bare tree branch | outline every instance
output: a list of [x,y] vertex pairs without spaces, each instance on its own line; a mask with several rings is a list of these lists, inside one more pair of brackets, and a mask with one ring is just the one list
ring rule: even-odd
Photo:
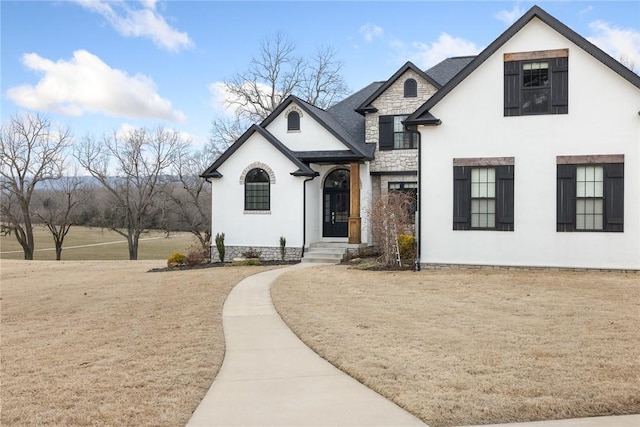
[[64,153],[71,143],[71,131],[64,126],[53,129],[53,125],[47,117],[39,114],[26,113],[22,115],[11,117],[8,124],[0,129],[0,174],[2,197],[1,213],[3,223],[9,224],[23,249],[25,259],[32,260],[35,247],[32,224],[31,201],[35,188],[39,183],[59,179],[63,173],[65,162]]

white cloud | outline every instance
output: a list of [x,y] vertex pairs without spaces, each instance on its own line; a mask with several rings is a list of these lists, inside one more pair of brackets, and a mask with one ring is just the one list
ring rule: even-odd
[[162,98],[158,95],[154,81],[141,73],[131,77],[121,70],[111,68],[98,57],[84,50],[77,50],[70,61],[61,60],[54,62],[35,53],[24,54],[22,61],[25,66],[31,70],[42,73],[42,77],[36,85],[23,85],[11,88],[6,92],[6,96],[22,107],[40,111],[52,111],[71,116],[80,116],[87,112],[98,112],[113,116],[136,118],[145,118],[184,122],[187,118],[182,112],[174,109],[170,101]]
[[521,9],[519,5],[515,5],[511,10],[502,10],[497,13],[494,17],[508,26],[512,24],[524,14],[525,10]]
[[624,58],[628,65],[633,64],[636,69],[640,68],[640,32],[635,30],[616,28],[605,22],[601,21],[595,21],[589,24],[590,29],[593,31],[593,35],[586,37],[589,41],[597,46],[619,61]]
[[578,11],[578,15],[579,17],[583,17],[590,14],[594,11],[594,7],[590,5]]
[[102,15],[118,33],[126,37],[147,37],[160,47],[175,52],[184,49],[193,47],[193,43],[188,34],[172,28],[165,19],[156,9],[156,0],[143,0],[139,2],[141,8],[132,7],[135,3],[118,0],[109,1],[101,0],[73,0],[85,9]]
[[381,37],[384,33],[383,28],[374,24],[370,23],[366,23],[359,28],[359,32],[368,43],[372,42],[374,38]]
[[441,33],[437,41],[428,43],[420,42],[413,42],[412,45],[414,51],[410,56],[412,61],[416,63],[419,67],[426,68],[430,67],[449,57],[475,55],[479,53],[481,49],[474,43],[465,39],[454,37],[446,33]]

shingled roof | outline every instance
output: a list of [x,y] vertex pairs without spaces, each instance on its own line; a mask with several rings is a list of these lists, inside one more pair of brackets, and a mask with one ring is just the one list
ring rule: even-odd
[[436,81],[442,86],[444,86],[467,65],[476,57],[474,56],[462,56],[460,57],[452,57],[444,60],[425,71],[426,74]]

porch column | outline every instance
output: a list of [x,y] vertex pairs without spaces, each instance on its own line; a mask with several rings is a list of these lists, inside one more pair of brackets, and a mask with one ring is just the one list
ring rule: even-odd
[[358,162],[352,162],[350,165],[350,213],[348,221],[348,242],[351,244],[357,244],[361,243],[361,228],[360,205],[360,180],[359,176],[360,166]]

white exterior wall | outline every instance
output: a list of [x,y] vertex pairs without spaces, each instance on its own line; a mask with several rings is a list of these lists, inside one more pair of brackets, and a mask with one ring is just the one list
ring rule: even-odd
[[[217,233],[225,232],[225,246],[278,247],[280,235],[287,239],[287,247],[302,247],[303,233],[303,218],[301,213],[303,208],[303,177],[294,177],[289,174],[297,169],[294,164],[272,145],[255,132],[237,151],[222,164],[218,170],[224,177],[211,179],[212,183],[212,232],[214,237]],[[270,184],[270,213],[244,212],[244,185],[240,183],[241,176],[244,170],[257,160],[270,168],[275,176],[275,184]]]
[[[288,148],[293,151],[339,150],[346,150],[347,147],[333,136],[329,131],[306,112],[294,105],[292,105],[286,109],[265,128]],[[287,115],[292,109],[296,111],[300,114],[300,131],[287,131],[288,122]]]
[[[420,127],[422,138],[422,200],[421,263],[427,263],[631,269],[640,269],[640,116],[640,91],[603,64],[535,18],[430,111],[443,122],[440,126]],[[600,155],[604,154],[625,154],[624,232],[556,232],[556,155]],[[515,231],[456,231],[452,230],[453,212],[453,158],[515,157]],[[503,117],[503,53],[569,48],[569,114],[510,117]]]

